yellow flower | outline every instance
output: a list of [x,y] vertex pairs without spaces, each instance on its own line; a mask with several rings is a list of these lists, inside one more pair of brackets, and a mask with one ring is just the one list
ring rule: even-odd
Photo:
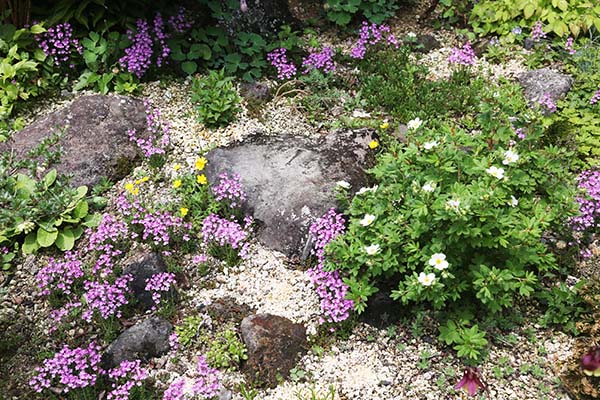
[[188,213],[189,209],[184,207],[181,207],[180,209],[180,213],[182,218],[186,216]]
[[142,178],[141,181],[142,182],[147,182],[149,179],[150,178],[146,176]]
[[207,184],[207,179],[205,175],[203,174],[199,175],[197,175],[196,180],[199,184],[203,185]]
[[178,179],[173,182],[173,187],[175,188],[177,188],[181,187],[182,183],[181,179]]
[[195,169],[199,170],[199,171],[203,170],[208,161],[207,160],[205,157],[201,157],[197,159],[195,163]]
[[127,191],[132,192],[134,189],[134,184],[130,182],[126,183],[124,187]]
[[387,129],[389,127],[389,123],[386,121],[385,121],[380,125],[380,129]]
[[140,179],[137,179],[135,182],[136,185],[140,185],[140,184],[148,181],[150,179],[147,177],[144,177]]
[[369,144],[369,148],[372,149],[374,149],[378,147],[379,146],[379,142],[375,140],[372,140]]
[[178,163],[173,166],[174,171],[178,171],[181,167],[181,164]]

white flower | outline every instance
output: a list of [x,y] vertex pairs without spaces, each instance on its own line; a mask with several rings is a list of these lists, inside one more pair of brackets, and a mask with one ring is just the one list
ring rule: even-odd
[[365,252],[369,255],[374,255],[378,253],[380,249],[380,246],[377,244],[373,244],[369,246],[365,246]]
[[423,121],[422,122],[418,117],[414,119],[409,121],[407,124],[408,129],[416,130],[417,129],[422,125]]
[[433,192],[435,189],[435,185],[433,183],[429,182],[428,182],[422,186],[422,190],[426,192]]
[[418,282],[425,286],[431,286],[433,283],[436,277],[434,273],[430,273],[426,274],[425,272],[421,272],[418,277]]
[[415,32],[409,31],[411,32],[409,32],[405,35],[410,38],[416,38],[417,36]]
[[447,206],[454,209],[458,209],[460,205],[460,200],[456,200],[452,199],[447,201]]
[[356,194],[359,195],[363,194],[367,192],[374,192],[378,189],[378,185],[376,185],[370,188],[364,188],[364,187],[359,190]]
[[366,227],[372,224],[376,218],[375,215],[367,214],[366,214],[360,222],[361,225]]
[[431,257],[428,262],[429,264],[438,270],[442,271],[443,270],[447,268],[448,268],[449,264],[446,260],[446,255],[442,253],[436,253],[431,256]]
[[354,118],[370,118],[371,116],[371,114],[362,110],[354,110],[352,116]]
[[351,186],[352,185],[348,182],[343,180],[336,182],[336,185],[344,189],[349,189]]
[[491,166],[485,170],[487,173],[498,179],[502,179],[504,176],[504,170],[503,168],[499,168],[495,166]]
[[432,141],[430,142],[425,142],[424,145],[423,145],[426,150],[431,150],[433,148],[438,146],[439,144],[440,143],[436,141]]
[[504,154],[505,157],[503,161],[502,162],[503,165],[508,165],[515,162],[519,159],[519,155],[516,153],[510,150],[507,150]]
[[511,200],[507,203],[512,207],[516,207],[519,203],[518,199],[517,199],[513,196],[511,194]]

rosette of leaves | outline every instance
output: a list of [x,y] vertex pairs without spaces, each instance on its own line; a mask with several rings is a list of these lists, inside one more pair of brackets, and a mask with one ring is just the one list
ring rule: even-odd
[[233,77],[225,77],[225,72],[222,68],[220,71],[210,71],[208,76],[194,79],[192,86],[192,102],[197,103],[196,109],[198,114],[198,120],[207,126],[211,127],[227,125],[234,120],[239,110],[240,97],[233,85]]
[[217,334],[216,338],[209,343],[209,349],[206,355],[209,364],[215,368],[224,369],[231,371],[235,369],[241,362],[248,359],[247,350],[245,346],[238,337],[235,331],[228,329]]
[[[496,96],[483,99],[479,115],[468,131],[448,123],[438,123],[437,129],[427,129],[435,123],[427,120],[422,127],[411,131],[405,145],[394,140],[370,172],[377,182],[378,188],[357,194],[347,212],[349,219],[348,229],[327,247],[328,269],[342,269],[358,312],[364,310],[367,298],[377,290],[378,283],[385,282],[395,286],[391,296],[403,304],[427,303],[437,310],[462,309],[469,303],[474,315],[488,315],[513,306],[516,297],[528,297],[538,289],[540,278],[558,268],[557,261],[545,243],[546,235],[576,213],[574,182],[568,166],[574,155],[542,140],[545,130],[538,117],[531,113],[515,116],[514,109],[523,107],[523,100],[499,89]],[[439,269],[430,264],[433,254],[444,254],[448,264]],[[525,140],[516,139],[515,127],[522,127],[526,133]],[[366,214],[374,215],[374,221],[366,226],[361,222]],[[419,274],[427,274],[429,279],[425,280]],[[380,245],[374,253],[372,245]],[[507,150],[512,152],[509,160]]]

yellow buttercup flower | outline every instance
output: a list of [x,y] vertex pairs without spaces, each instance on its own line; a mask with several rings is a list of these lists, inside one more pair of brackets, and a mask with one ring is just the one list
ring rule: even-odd
[[148,178],[150,177],[146,176],[142,178],[141,181],[142,182],[146,182],[150,179]]
[[379,146],[379,142],[375,140],[372,140],[369,144],[369,148],[372,149],[374,149],[378,147]]
[[387,129],[389,127],[389,123],[386,121],[385,121],[380,125],[380,129]]
[[207,160],[205,157],[201,157],[197,159],[195,163],[195,169],[200,171],[203,170],[208,161]]
[[177,170],[181,169],[181,164],[178,163],[173,166],[174,171],[179,171]]
[[180,213],[182,218],[186,216],[188,214],[189,210],[188,208],[182,207],[180,209]]
[[134,185],[133,183],[129,182],[127,183],[126,183],[124,187],[126,191],[133,195],[137,195],[139,192],[139,188]]
[[178,179],[173,182],[173,187],[177,189],[177,188],[181,187],[182,183],[181,179]]
[[205,175],[203,174],[199,175],[197,175],[196,180],[199,184],[203,185],[207,184],[207,179]]

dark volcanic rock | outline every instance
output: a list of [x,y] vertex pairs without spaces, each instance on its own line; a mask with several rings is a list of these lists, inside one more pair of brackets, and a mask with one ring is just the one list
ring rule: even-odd
[[[163,260],[159,253],[142,253],[129,260],[123,271],[124,274],[129,274],[133,276],[133,280],[130,282],[129,286],[142,309],[147,310],[151,309],[154,305],[151,292],[145,289],[148,279],[156,274],[168,271]],[[161,300],[175,297],[177,295],[176,291],[173,287],[169,292],[163,294]]]
[[545,94],[548,94],[553,101],[555,101],[565,96],[571,88],[574,82],[572,77],[557,72],[547,68],[527,71],[518,76],[519,83],[523,88],[525,97],[533,104],[537,103]]
[[250,380],[273,387],[277,385],[278,377],[287,377],[299,358],[306,350],[307,345],[305,328],[301,324],[296,324],[283,317],[267,314],[257,314],[248,317],[243,320],[240,327],[242,338],[248,350],[248,359],[243,367],[243,371]]
[[138,359],[145,360],[165,354],[169,351],[170,347],[168,339],[173,330],[173,326],[167,321],[159,317],[153,317],[131,327],[120,334],[117,338],[107,349],[102,357],[102,366],[106,369],[118,366],[121,361],[126,360],[132,361]]
[[220,325],[225,325],[229,324],[238,325],[245,317],[254,312],[252,308],[244,304],[238,304],[234,298],[230,297],[224,297],[226,298],[221,298],[214,301],[205,307],[206,312],[211,316],[212,320],[216,322]]
[[301,255],[307,243],[309,226],[317,218],[323,215],[329,209],[336,206],[336,181],[345,180],[352,184],[352,193],[367,184],[364,169],[371,165],[373,152],[369,150],[368,144],[372,139],[371,131],[365,130],[360,131],[337,131],[317,140],[306,137],[285,135],[273,137],[255,137],[246,142],[226,148],[218,148],[208,153],[207,175],[212,184],[218,180],[218,175],[223,172],[240,173],[243,186],[248,196],[246,208],[262,225],[258,232],[258,239],[269,248],[283,252],[289,256]]
[[14,134],[11,141],[0,145],[0,151],[6,151],[10,145],[18,157],[35,148],[43,139],[64,128],[64,132],[58,144],[65,151],[56,167],[59,173],[72,174],[73,186],[86,185],[91,186],[97,183],[101,177],[105,176],[113,181],[121,179],[132,170],[138,154],[136,146],[128,139],[127,130],[131,128],[136,129],[141,135],[146,130],[145,110],[141,101],[121,96],[88,95],[80,97],[68,106],[36,121],[21,131]]

